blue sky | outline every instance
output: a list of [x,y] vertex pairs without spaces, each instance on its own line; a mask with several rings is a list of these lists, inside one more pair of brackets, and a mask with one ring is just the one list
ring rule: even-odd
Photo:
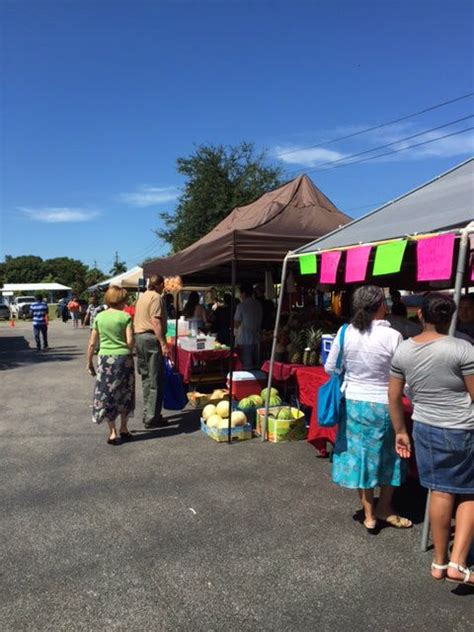
[[[182,182],[175,169],[176,157],[189,155],[197,144],[251,141],[283,165],[289,177],[305,171],[340,209],[355,217],[431,178],[474,154],[474,137],[472,131],[377,160],[327,171],[314,167],[466,117],[473,112],[473,97],[406,121],[324,147],[305,149],[324,141],[385,122],[473,91],[473,3],[459,0],[436,0],[280,2],[224,0],[185,2],[91,0],[3,1],[1,8],[3,26],[2,117],[3,132],[1,202],[2,222],[0,255],[74,256],[108,271],[116,251],[131,266],[150,256],[164,254],[168,247],[155,238],[159,211],[172,210]],[[473,126],[472,118],[410,141],[419,142]]]

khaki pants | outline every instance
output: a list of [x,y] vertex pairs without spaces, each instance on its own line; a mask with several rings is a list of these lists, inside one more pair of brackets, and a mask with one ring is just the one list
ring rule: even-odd
[[161,348],[154,333],[147,333],[136,334],[135,339],[137,358],[137,365],[138,371],[142,379],[143,397],[144,401],[143,420],[144,423],[151,423],[160,421],[163,401],[163,357]]

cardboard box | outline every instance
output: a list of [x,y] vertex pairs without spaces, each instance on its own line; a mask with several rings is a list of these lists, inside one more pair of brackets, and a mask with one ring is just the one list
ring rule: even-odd
[[[221,429],[213,428],[209,428],[201,417],[201,431],[203,432],[211,438],[218,442],[228,442],[228,428]],[[240,441],[247,440],[252,438],[252,429],[251,424],[248,423],[242,426],[231,428],[231,441]]]
[[[275,418],[282,408],[290,408],[287,406],[269,407],[269,415],[267,422],[267,437],[269,441],[274,443],[292,441],[302,440],[306,439],[307,432],[304,413],[301,411],[298,412],[299,417],[295,419],[285,420]],[[256,433],[261,436],[262,432],[262,424],[265,414],[265,408],[259,408],[257,412],[256,429]],[[269,416],[273,414],[274,417]]]
[[229,393],[228,389],[220,389],[224,392],[224,396],[219,398],[212,398],[212,394],[206,394],[195,391],[191,391],[186,394],[188,400],[192,407],[197,408],[204,408],[208,403],[216,404],[223,400],[228,398]]

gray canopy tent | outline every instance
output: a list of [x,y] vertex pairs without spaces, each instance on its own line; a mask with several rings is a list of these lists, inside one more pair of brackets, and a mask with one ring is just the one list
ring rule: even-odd
[[[283,262],[281,283],[268,377],[268,386],[270,390],[273,374],[273,368],[288,262],[292,260],[298,260],[301,255],[320,254],[333,250],[343,251],[361,245],[375,245],[393,240],[411,238],[424,234],[455,233],[457,238],[457,263],[454,267],[452,277],[443,284],[436,283],[436,287],[455,288],[454,297],[458,305],[463,285],[472,285],[468,254],[469,236],[474,233],[474,157],[466,161],[426,183],[323,237],[319,238],[296,250],[288,252]],[[374,277],[379,285],[391,285],[397,278],[396,274],[389,277]],[[402,270],[398,277],[402,277],[405,283],[413,288],[415,276]],[[426,551],[429,524],[426,516],[421,547]],[[269,405],[268,396],[265,404],[266,412],[263,427],[262,440],[265,436]],[[454,333],[456,322],[456,314],[451,326],[450,334]],[[337,286],[343,287],[343,281],[340,275]],[[370,281],[374,278],[368,272],[366,281]]]

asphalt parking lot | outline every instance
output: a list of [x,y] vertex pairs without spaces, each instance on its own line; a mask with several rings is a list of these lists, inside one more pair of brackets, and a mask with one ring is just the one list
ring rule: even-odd
[[2,405],[0,424],[1,501],[0,628],[3,632],[56,630],[199,631],[250,631],[295,632],[341,630],[472,630],[474,595],[469,589],[432,581],[429,576],[430,553],[419,552],[424,497],[416,485],[407,485],[398,496],[399,505],[417,523],[409,532],[386,528],[370,537],[357,520],[355,496],[331,484],[329,461],[316,458],[315,450],[305,442],[272,445],[256,439],[235,445],[217,444],[200,433],[195,411],[170,414],[170,427],[150,432],[142,429],[140,384],[137,380],[137,415],[130,425],[136,440],[115,448],[106,444],[106,430],[91,423],[90,410],[93,381],[85,370],[86,330],[73,331],[70,323],[55,321],[50,326],[50,352],[34,351],[31,323],[0,324],[0,394]]

